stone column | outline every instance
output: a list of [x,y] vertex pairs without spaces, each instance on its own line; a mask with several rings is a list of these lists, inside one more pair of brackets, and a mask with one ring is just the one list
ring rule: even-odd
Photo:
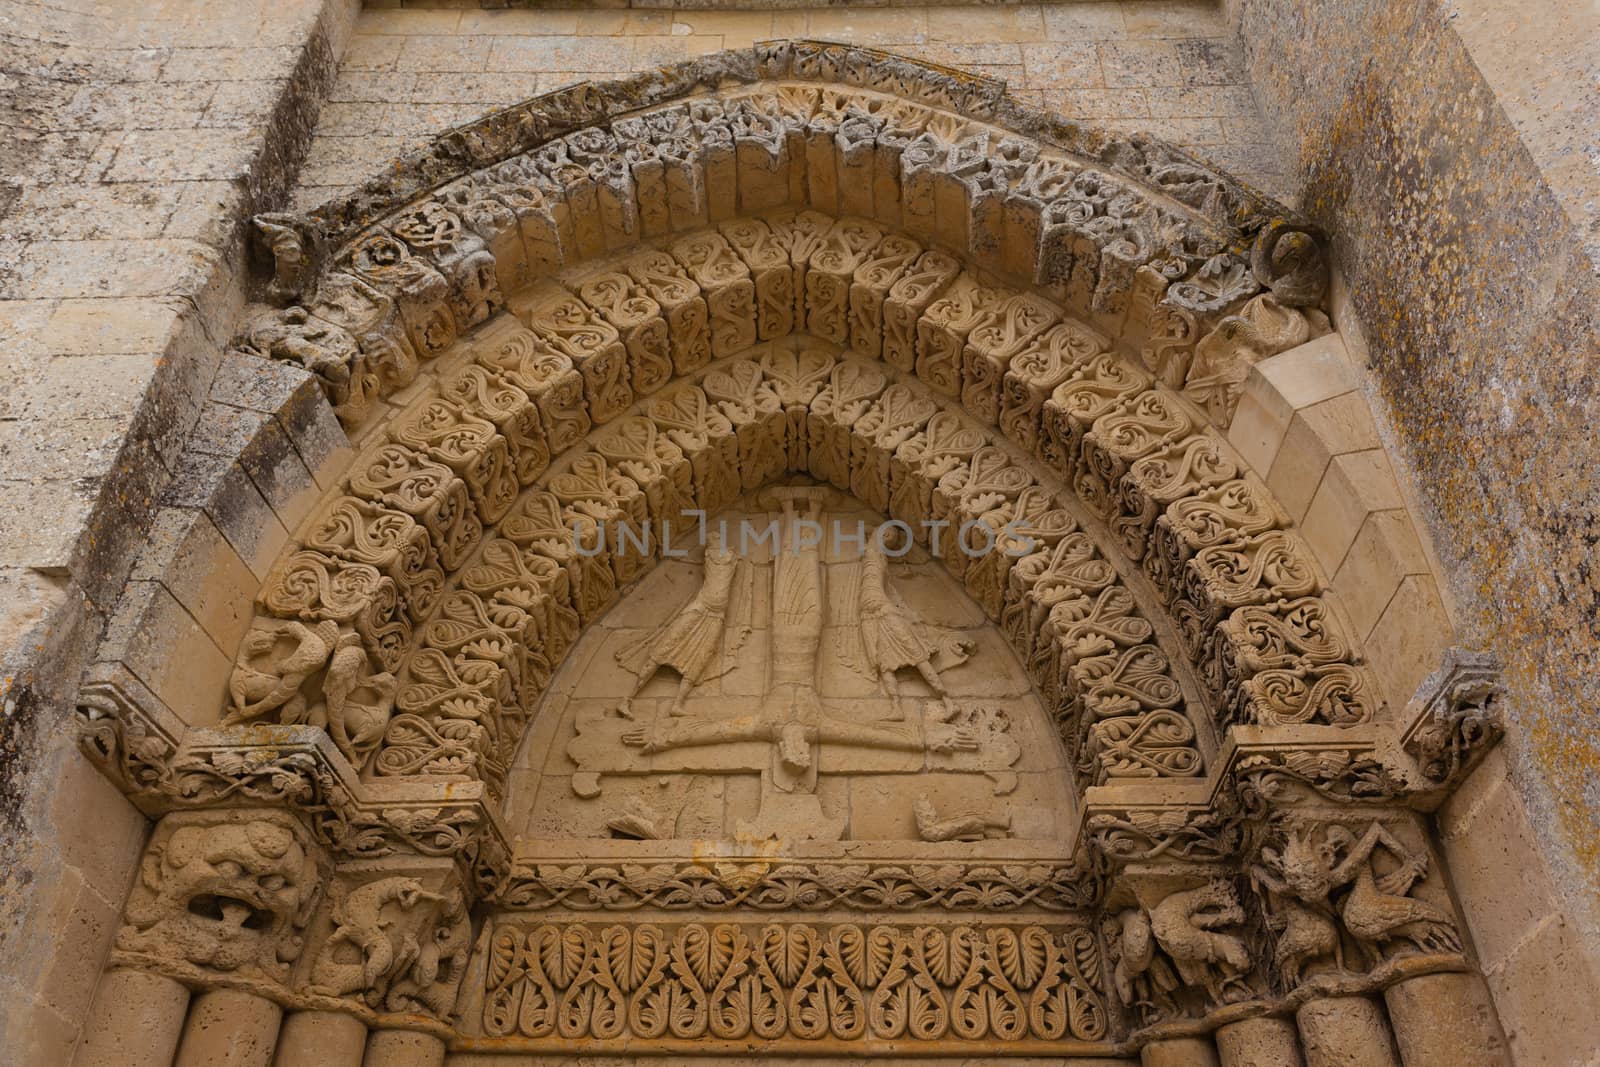
[[319,1011],[295,1011],[286,1016],[278,1041],[273,1067],[361,1067],[368,1036],[367,1026],[359,1019],[341,1012]]
[[1215,1035],[1222,1067],[1302,1067],[1303,1061],[1294,1022],[1285,1019],[1261,1017],[1229,1024],[1218,1029]]
[[192,1005],[174,1067],[270,1067],[282,1019],[282,1008],[275,1002],[254,994],[230,989],[214,989],[201,994]]
[[1217,1049],[1208,1038],[1180,1038],[1153,1042],[1144,1046],[1141,1051],[1141,1067],[1218,1067]]
[[380,1030],[372,1033],[368,1040],[363,1067],[443,1067],[446,1050],[443,1040],[428,1034],[403,1030]]
[[74,1059],[75,1067],[170,1067],[182,1034],[190,996],[189,989],[172,979],[152,972],[121,969],[108,971],[100,978]]
[[1483,978],[1476,973],[1453,972],[1413,977],[1388,988],[1384,994],[1395,1036],[1405,1067],[1461,1067],[1466,1064],[1510,1067],[1511,1060],[1506,1039]]
[[1364,996],[1344,996],[1312,1000],[1302,1006],[1296,1016],[1307,1067],[1401,1067],[1383,1008],[1377,1001]]

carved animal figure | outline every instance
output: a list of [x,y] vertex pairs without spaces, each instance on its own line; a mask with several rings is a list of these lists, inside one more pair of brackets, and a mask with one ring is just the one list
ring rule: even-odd
[[472,940],[472,926],[461,894],[454,890],[445,901],[428,937],[423,940],[414,963],[395,981],[386,999],[386,1005],[390,1011],[427,1011],[442,1019],[450,1012],[466,968]]
[[[359,634],[352,631],[339,637],[323,683],[326,727],[336,744],[349,758],[358,771],[363,768],[369,755],[379,744],[389,721],[397,682],[390,672],[369,673],[370,664]],[[373,699],[366,701],[355,699],[362,692],[369,693]],[[317,713],[313,711],[311,721],[316,723]]]
[[243,822],[201,821],[182,825],[148,849],[141,866],[141,879],[130,896],[125,913],[128,923],[119,934],[118,948],[183,960],[216,970],[280,977],[301,949],[300,934],[318,894],[318,868],[291,830],[275,821],[260,819]]
[[[1360,941],[1381,947],[1393,940],[1408,940],[1427,951],[1456,952],[1462,950],[1462,943],[1449,914],[1430,902],[1406,896],[1415,881],[1425,873],[1428,859],[1426,853],[1404,853],[1400,867],[1381,878],[1375,877],[1370,859],[1370,845],[1368,859],[1357,866],[1352,888],[1340,909],[1345,928]],[[1330,829],[1330,836],[1349,847],[1355,839],[1340,826]]]
[[1218,928],[1243,923],[1245,916],[1233,886],[1218,879],[1195,889],[1172,893],[1149,911],[1150,928],[1159,945],[1171,958],[1183,986],[1205,989],[1213,1001],[1223,1001],[1225,987],[1250,966],[1250,953],[1242,938],[1221,932]]
[[[281,708],[278,720],[288,724],[306,721],[307,701],[301,689],[307,678],[326,664],[339,641],[338,623],[326,620],[309,627],[299,622],[289,622],[282,629],[270,630],[255,629],[244,639],[244,654],[228,680],[232,707],[225,719],[227,725],[253,721]],[[246,660],[268,656],[283,639],[293,640],[295,646],[284,656],[252,667]]]
[[954,840],[966,841],[1010,837],[1011,817],[1009,812],[1001,816],[989,816],[979,812],[962,813],[941,819],[929,798],[924,794],[917,797],[912,806],[919,835],[923,841],[938,842]]
[[1204,408],[1219,425],[1228,425],[1251,367],[1260,361],[1304,342],[1311,337],[1311,328],[1305,315],[1297,309],[1283,306],[1270,294],[1262,294],[1247,302],[1238,315],[1228,316],[1196,345],[1194,361],[1188,373],[1183,392]]
[[1273,895],[1273,909],[1267,924],[1275,932],[1274,961],[1289,986],[1298,985],[1309,962],[1332,955],[1338,968],[1343,969],[1343,946],[1335,923],[1332,918],[1294,899]]
[[[352,891],[333,908],[332,915],[336,927],[313,966],[313,985],[321,991],[338,996],[360,991],[373,1006],[379,1004],[393,979],[410,968],[422,951],[417,939],[421,922],[410,914],[423,903],[444,903],[444,897],[426,891],[416,879],[398,876],[372,881]],[[342,944],[355,948],[358,959],[350,962],[338,960]]]
[[[1427,871],[1427,854],[1411,852],[1384,824],[1374,821],[1358,840],[1344,827],[1291,826],[1286,833],[1282,850],[1262,848],[1262,863],[1251,872],[1255,881],[1271,892],[1305,905],[1314,915],[1339,916],[1347,932],[1374,964],[1383,957],[1388,942],[1405,939],[1425,951],[1461,951],[1461,940],[1451,917],[1437,905],[1409,896],[1412,886]],[[1325,934],[1292,910],[1284,921],[1285,931],[1294,930],[1301,944],[1288,954],[1294,968],[1293,982]],[[1379,878],[1373,870],[1372,855],[1381,846],[1399,860],[1397,869]],[[1350,889],[1336,905],[1332,896],[1348,885]]]
[[1141,1009],[1147,1019],[1177,1008],[1171,993],[1179,987],[1179,980],[1170,962],[1160,951],[1153,932],[1149,915],[1142,908],[1134,907],[1123,911],[1106,925],[1107,942],[1114,960],[1112,971],[1113,984],[1122,1003]]

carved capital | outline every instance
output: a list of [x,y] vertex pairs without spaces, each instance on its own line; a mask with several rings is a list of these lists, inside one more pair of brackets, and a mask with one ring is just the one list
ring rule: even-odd
[[758,1046],[790,1054],[852,1053],[879,1041],[905,1042],[905,1047],[984,1050],[1040,1041],[1067,1052],[1110,1036],[1110,1014],[1099,987],[1100,947],[1090,927],[1075,923],[959,924],[657,923],[501,922],[486,938],[489,964],[463,998],[462,1026],[495,1040],[495,1048],[564,1051],[580,1040],[588,1048],[624,1051],[657,1039],[760,1042]]
[[1273,966],[1285,990],[1325,995],[1367,989],[1411,974],[1466,968],[1461,929],[1439,861],[1433,854],[1422,815],[1402,808],[1336,808],[1308,805],[1277,810],[1256,825],[1246,873],[1259,898],[1271,936]]
[[1441,667],[1426,678],[1405,709],[1402,743],[1428,784],[1448,790],[1458,784],[1503,735],[1504,726],[1499,704],[1503,692],[1498,664],[1491,654],[1450,648]]
[[218,980],[264,990],[269,996],[286,985],[293,964],[303,951],[306,927],[320,898],[329,866],[325,853],[299,818],[266,808],[172,813],[159,820],[147,845],[124,911],[124,924],[116,937],[114,963],[160,970],[188,980]]
[[324,908],[313,925],[309,950],[301,964],[297,985],[308,998],[340,998],[364,1013],[422,1015],[447,1022],[472,948],[472,924],[459,872],[447,861],[403,860],[344,865],[335,874]]
[[1185,1020],[1200,1020],[1218,1011],[1266,996],[1267,978],[1259,968],[1264,937],[1259,917],[1250,912],[1251,896],[1241,890],[1237,870],[1230,865],[1163,863],[1133,865],[1122,872],[1101,919],[1111,985],[1133,1025],[1140,1028]]

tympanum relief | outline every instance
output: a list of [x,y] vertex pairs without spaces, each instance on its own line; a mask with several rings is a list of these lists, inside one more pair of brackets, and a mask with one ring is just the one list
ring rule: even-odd
[[805,842],[900,841],[920,847],[1012,838],[1059,841],[1070,834],[1071,794],[1061,744],[1007,643],[924,550],[881,528],[882,518],[826,486],[794,485],[763,490],[707,523],[704,547],[693,523],[673,528],[685,544],[661,546],[664,562],[586,637],[535,717],[531,739],[512,774],[511,818],[530,839],[591,838],[722,841],[771,850]]

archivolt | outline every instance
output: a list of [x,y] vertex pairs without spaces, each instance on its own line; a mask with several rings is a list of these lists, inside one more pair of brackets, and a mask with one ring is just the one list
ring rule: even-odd
[[[315,371],[345,425],[362,430],[361,458],[269,575],[228,699],[238,720],[331,723],[340,755],[316,728],[167,732],[159,761],[111,724],[90,732],[92,748],[156,805],[272,793],[314,813],[326,837],[347,855],[403,846],[470,859],[489,893],[504,876],[505,850],[489,804],[529,709],[575,634],[651,561],[624,548],[589,559],[573,550],[572,527],[660,522],[686,505],[713,511],[742,491],[796,471],[841,486],[894,517],[1018,521],[1037,542],[1023,558],[943,556],[1024,656],[1089,784],[1199,774],[1217,733],[1234,723],[1357,725],[1380,715],[1356,649],[1321,596],[1318,570],[1279,510],[1209,425],[1227,420],[1248,365],[1319,330],[1323,270],[1316,234],[1260,198],[1159,143],[1107,137],[1015,106],[991,83],[858,49],[780,41],[616,84],[565,89],[451,134],[380,181],[307,217],[261,220],[276,260],[274,293],[303,303],[254,321],[237,347]],[[264,758],[252,767],[206,763],[204,749],[258,744]],[[127,693],[112,686],[88,700],[117,705]]]

